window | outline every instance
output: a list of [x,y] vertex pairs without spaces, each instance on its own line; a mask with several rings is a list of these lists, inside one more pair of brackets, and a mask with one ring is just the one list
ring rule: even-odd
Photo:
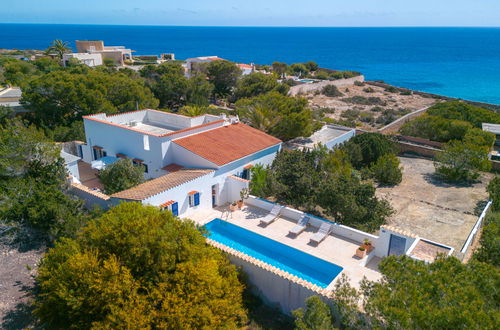
[[147,173],[148,173],[148,165],[146,165],[142,159],[134,158],[132,161],[135,167],[136,166],[143,166],[144,168],[144,172]]
[[250,179],[250,173],[249,169],[244,169],[242,173],[241,178],[248,180]]
[[97,160],[101,158],[106,157],[107,153],[104,151],[102,147],[97,146],[93,146],[93,150],[94,160]]
[[160,205],[160,208],[163,210],[167,210],[171,212],[174,216],[178,216],[178,203],[173,201],[169,201],[165,203]]
[[147,135],[143,135],[143,142],[144,150],[150,151],[148,150],[150,150],[149,141],[149,137]]
[[196,191],[192,191],[188,194],[189,200],[189,206],[191,207],[198,206],[200,203],[200,193]]

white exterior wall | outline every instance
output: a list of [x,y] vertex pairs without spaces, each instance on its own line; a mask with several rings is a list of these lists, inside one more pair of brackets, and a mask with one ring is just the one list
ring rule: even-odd
[[66,164],[65,166],[69,173],[70,174],[79,181],[80,180],[78,164],[78,160],[71,162]]
[[[194,212],[204,209],[208,209],[212,208],[212,201],[211,188],[214,181],[213,178],[213,172],[206,175],[169,190],[163,192],[144,200],[142,203],[157,206],[171,200],[178,202],[178,212],[180,217],[187,217]],[[189,204],[188,193],[192,191],[198,191],[200,194],[200,203],[198,206],[190,207]]]
[[83,63],[84,64],[90,67],[98,66],[103,64],[103,62],[101,54],[79,53],[71,53],[67,54],[63,54],[63,63],[66,63],[69,59],[73,58],[77,59]]
[[376,256],[380,257],[384,257],[388,256],[390,240],[392,234],[396,236],[402,237],[406,239],[405,246],[405,252],[409,250],[413,244],[417,239],[417,237],[411,237],[398,233],[392,231],[385,228],[380,229],[379,237],[375,244],[376,248],[374,251]]
[[[182,185],[155,195],[144,200],[143,203],[158,206],[168,201],[172,200],[178,202],[179,216],[186,217],[193,212],[212,208],[212,185],[217,185],[217,192],[216,201],[217,205],[222,205],[239,199],[239,193],[242,188],[249,186],[243,182],[228,178],[233,175],[239,176],[243,171],[243,167],[249,164],[258,164],[267,165],[271,164],[280,148],[280,144],[253,154],[232,163],[228,164],[213,172]],[[200,204],[196,207],[189,207],[188,198],[188,193],[193,190],[200,192]]]
[[149,143],[149,150],[144,150],[144,138],[145,134],[100,122],[86,119],[84,119],[85,131],[88,144],[81,149],[88,149],[84,151],[83,160],[90,164],[93,156],[92,147],[97,145],[101,147],[106,151],[108,156],[115,157],[117,153],[121,153],[131,158],[138,158],[143,160],[148,167],[148,171],[145,175],[146,178],[155,178],[165,173],[161,169],[163,166],[162,139],[154,136],[148,135]]
[[329,149],[332,149],[354,137],[355,135],[356,130],[354,129],[353,129],[343,134],[333,139],[326,143],[326,147]]

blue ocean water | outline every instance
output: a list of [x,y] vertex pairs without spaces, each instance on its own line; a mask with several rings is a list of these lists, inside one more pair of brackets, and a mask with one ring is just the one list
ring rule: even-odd
[[343,268],[290,247],[220,219],[215,219],[204,226],[210,232],[207,236],[213,240],[223,244],[289,273],[324,288],[328,286],[342,270]]
[[35,48],[44,49],[54,39],[70,41],[74,48],[74,40],[99,39],[110,45],[123,45],[136,50],[136,54],[146,55],[173,52],[179,60],[197,56],[216,55],[231,60],[248,63],[271,64],[274,60],[290,63],[312,60],[327,68],[342,70],[354,70],[363,72],[367,79],[384,81],[399,86],[443,95],[484,102],[500,104],[500,28],[279,28],[257,27],[181,27],[159,26],[59,25],[0,24],[0,48]]

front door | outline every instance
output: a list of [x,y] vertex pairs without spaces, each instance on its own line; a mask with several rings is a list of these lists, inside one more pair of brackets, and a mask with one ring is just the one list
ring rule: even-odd
[[212,186],[212,207],[216,207],[217,205],[217,198],[218,184]]
[[391,233],[389,248],[388,255],[397,255],[395,256],[403,255],[405,254],[406,238],[392,234]]

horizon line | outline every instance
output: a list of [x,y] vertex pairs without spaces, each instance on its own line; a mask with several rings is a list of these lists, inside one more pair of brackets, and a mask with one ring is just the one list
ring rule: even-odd
[[299,26],[277,25],[173,25],[151,24],[116,24],[94,23],[44,23],[22,22],[0,22],[0,24],[11,25],[19,24],[26,25],[78,25],[101,26],[126,26],[149,27],[203,27],[226,28],[500,28],[500,26],[491,26],[487,25],[483,26],[477,25],[478,26],[468,25],[461,26],[459,25],[446,25],[441,26],[437,25],[393,25],[381,26],[377,25],[357,26]]

